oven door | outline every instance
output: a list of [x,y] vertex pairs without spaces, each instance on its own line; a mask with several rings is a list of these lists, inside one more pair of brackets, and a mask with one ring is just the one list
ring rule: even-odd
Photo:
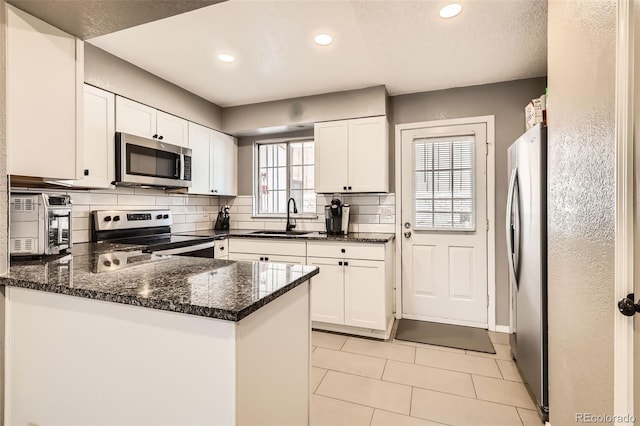
[[71,209],[56,209],[48,211],[47,220],[48,245],[45,248],[47,254],[57,254],[62,250],[70,248],[72,244],[70,227],[71,225]]
[[211,240],[191,245],[174,248],[170,248],[159,250],[154,250],[152,247],[145,250],[154,254],[161,255],[177,255],[193,257],[213,258],[215,253],[215,241]]
[[143,138],[123,133],[116,133],[116,182],[133,185],[150,185],[168,187],[191,187],[191,150],[186,148],[150,139]]

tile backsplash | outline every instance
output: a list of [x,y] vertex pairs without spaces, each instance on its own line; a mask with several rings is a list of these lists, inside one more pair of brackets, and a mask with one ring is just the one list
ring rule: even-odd
[[[113,189],[87,190],[68,190],[11,188],[16,192],[42,192],[54,194],[70,194],[73,204],[73,243],[89,242],[91,235],[89,215],[91,210],[169,208],[173,214],[172,232],[178,232],[212,229],[215,223],[219,206],[229,204],[231,213],[230,225],[232,229],[285,229],[286,218],[252,218],[252,196],[241,196],[229,198],[183,194],[169,194],[159,189],[117,187]],[[395,232],[395,194],[362,194],[338,196],[343,202],[351,204],[349,232]],[[324,217],[324,206],[329,203],[334,196],[316,195],[317,218],[297,218],[297,230],[320,231],[325,230]]]
[[[349,232],[395,232],[395,194],[356,194],[350,195],[338,196],[343,202],[351,204]],[[220,204],[230,204],[231,220],[230,225],[232,229],[285,229],[286,218],[272,218],[252,217],[253,209],[252,204],[253,196],[239,196],[232,199],[220,198]],[[335,197],[328,195],[316,195],[316,208],[317,218],[298,218],[296,230],[315,231],[321,231],[325,230],[324,215],[324,207]]]

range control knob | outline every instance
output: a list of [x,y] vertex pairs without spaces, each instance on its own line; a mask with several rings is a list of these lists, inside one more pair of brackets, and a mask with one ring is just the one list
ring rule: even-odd
[[113,219],[113,221],[118,221],[120,220],[120,216],[114,216]]
[[169,217],[169,215],[168,214],[164,214],[163,217],[164,219],[168,219]]
[[110,222],[112,220],[111,216],[105,216],[104,219],[105,222]]
[[164,216],[160,214],[156,216],[156,219],[162,219],[163,217]]

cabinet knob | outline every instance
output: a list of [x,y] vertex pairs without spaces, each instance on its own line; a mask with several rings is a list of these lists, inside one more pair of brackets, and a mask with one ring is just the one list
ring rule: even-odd
[[265,261],[269,261],[269,258],[267,257],[265,257]]
[[161,135],[157,138],[160,140],[164,139],[163,138],[163,136]]
[[260,261],[264,261],[264,257],[260,257]]
[[352,190],[352,187],[350,186],[348,186],[348,190]]
[[223,245],[221,248],[220,246],[220,250],[223,251],[225,251],[223,250],[225,249]]
[[83,176],[88,176],[89,174],[89,169],[84,169],[83,174],[85,175]]
[[342,248],[341,251],[341,253],[346,253],[346,249]]
[[349,264],[346,260],[344,263],[344,266],[348,266]]
[[151,137],[155,139],[156,138],[158,138],[158,136],[159,135],[155,134]]
[[343,190],[347,190],[347,186],[343,186]]
[[343,264],[342,260],[341,262],[340,260],[338,263],[339,266],[342,266]]

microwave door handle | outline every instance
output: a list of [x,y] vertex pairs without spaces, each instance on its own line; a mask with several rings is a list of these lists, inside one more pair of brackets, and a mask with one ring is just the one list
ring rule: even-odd
[[180,180],[184,180],[185,155],[184,154],[180,154],[180,158],[179,160],[180,164],[179,171],[179,176],[178,176]]

